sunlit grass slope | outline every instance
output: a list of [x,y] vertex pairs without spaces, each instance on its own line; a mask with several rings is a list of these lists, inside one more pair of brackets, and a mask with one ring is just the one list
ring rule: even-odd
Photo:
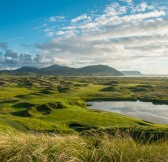
[[85,129],[107,127],[146,127],[159,129],[160,128],[167,128],[167,126],[154,124],[137,119],[121,115],[114,113],[92,110],[86,108],[86,101],[91,100],[135,100],[139,99],[154,102],[166,103],[168,100],[168,95],[165,89],[168,87],[167,81],[166,79],[128,78],[94,78],[72,77],[65,78],[61,77],[47,77],[43,76],[37,77],[20,77],[1,76],[0,97],[0,128],[5,131],[7,127],[22,131],[34,130],[41,131],[56,131],[73,132],[77,126]]

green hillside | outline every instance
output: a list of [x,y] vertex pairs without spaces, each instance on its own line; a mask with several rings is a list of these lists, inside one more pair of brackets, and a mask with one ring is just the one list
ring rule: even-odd
[[[96,129],[106,127],[132,127],[157,128],[167,128],[167,126],[163,125],[154,124],[130,117],[124,116],[119,114],[89,109],[86,108],[86,101],[95,100],[137,100],[137,98],[144,100],[160,103],[168,103],[168,96],[165,90],[167,86],[167,79],[150,79],[110,78],[94,78],[72,77],[65,78],[63,77],[48,77],[44,76],[40,77],[23,77],[25,76],[15,77],[1,76],[0,99],[0,127],[5,130],[8,127],[18,130],[25,131],[33,130],[42,131],[54,131],[75,132],[79,128],[82,130],[86,130],[94,128]],[[150,83],[151,86],[147,86],[147,82]]]

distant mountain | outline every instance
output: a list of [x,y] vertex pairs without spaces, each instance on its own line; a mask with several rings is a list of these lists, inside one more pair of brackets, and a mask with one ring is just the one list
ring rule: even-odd
[[44,68],[39,69],[45,71],[54,71],[59,69],[68,68],[70,68],[66,66],[62,66],[60,65],[55,64]]
[[123,74],[117,70],[111,67],[104,65],[91,65],[93,66],[88,66],[80,68],[78,70],[79,73],[87,75],[95,75],[93,74],[100,75],[105,75],[109,76],[107,75],[112,76],[110,75],[117,76],[122,76]]
[[13,71],[17,73],[17,72],[20,73],[34,73],[38,72],[39,69],[38,69],[34,67],[22,67],[14,70]]
[[38,73],[38,70],[40,70],[34,67],[23,67],[13,70],[0,70],[0,74],[16,74],[29,73]]
[[139,71],[121,71],[121,72],[124,76],[127,75],[144,75]]
[[13,70],[4,70],[0,71],[0,74],[4,73],[5,74],[20,74],[31,73],[47,75],[55,75],[72,76],[77,76],[86,75],[97,76],[101,75],[106,76],[122,76],[123,74],[119,71],[111,67],[104,65],[96,65],[88,66],[80,68],[74,68],[66,66],[56,65],[51,65],[51,66],[39,69],[32,67],[23,67]]
[[56,65],[57,64],[53,65],[52,65],[48,67],[39,69],[39,73],[42,74],[48,74],[53,75],[51,74],[56,75],[72,75],[76,74],[77,69],[66,66]]

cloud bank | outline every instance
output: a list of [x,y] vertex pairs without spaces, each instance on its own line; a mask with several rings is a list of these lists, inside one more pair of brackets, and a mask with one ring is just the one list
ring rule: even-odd
[[140,70],[146,73],[168,73],[168,65],[165,64],[168,62],[168,31],[167,8],[159,5],[150,5],[145,2],[135,5],[132,0],[123,0],[126,5],[122,5],[119,3],[113,3],[106,6],[104,10],[100,13],[95,12],[88,14],[85,13],[70,20],[68,25],[63,24],[58,28],[54,28],[51,23],[55,22],[59,19],[63,19],[66,17],[51,17],[47,26],[44,30],[48,37],[51,37],[51,41],[40,44],[36,43],[36,48],[39,53],[35,55],[27,54],[17,54],[7,48],[7,44],[3,42],[0,43],[0,48],[6,51],[0,55],[0,60],[11,65],[31,65],[46,66],[57,63],[58,64],[64,64],[78,67],[93,64],[104,64],[112,66],[121,70]]

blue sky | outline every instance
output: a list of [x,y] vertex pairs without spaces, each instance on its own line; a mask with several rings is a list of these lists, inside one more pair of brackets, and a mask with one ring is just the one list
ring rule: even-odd
[[139,70],[145,73],[155,73],[168,74],[168,3],[164,0],[152,0],[148,1],[134,0],[120,0],[116,1],[112,0],[30,0],[1,0],[0,20],[0,69],[11,69],[23,66],[45,67],[53,64],[57,64],[78,67],[96,64],[105,64],[116,68],[120,70]]
[[[109,1],[103,0],[98,1],[96,0],[90,0],[92,1],[86,0],[81,1],[77,0],[22,0],[2,0],[0,5],[4,7],[1,8],[0,15],[0,30],[1,36],[0,41],[9,41],[12,39],[16,38],[15,41],[17,42],[32,43],[41,42],[47,40],[48,40],[42,32],[42,30],[46,27],[42,28],[42,27],[45,23],[48,25],[59,25],[59,23],[57,22],[49,23],[47,20],[52,17],[58,16],[62,16],[66,17],[66,21],[59,22],[61,23],[68,24],[68,22],[65,22],[79,16],[81,14],[86,13],[90,13],[90,12],[98,9],[100,11],[104,9],[105,5],[107,5]],[[21,39],[23,40],[18,40],[16,41],[16,39]]]

